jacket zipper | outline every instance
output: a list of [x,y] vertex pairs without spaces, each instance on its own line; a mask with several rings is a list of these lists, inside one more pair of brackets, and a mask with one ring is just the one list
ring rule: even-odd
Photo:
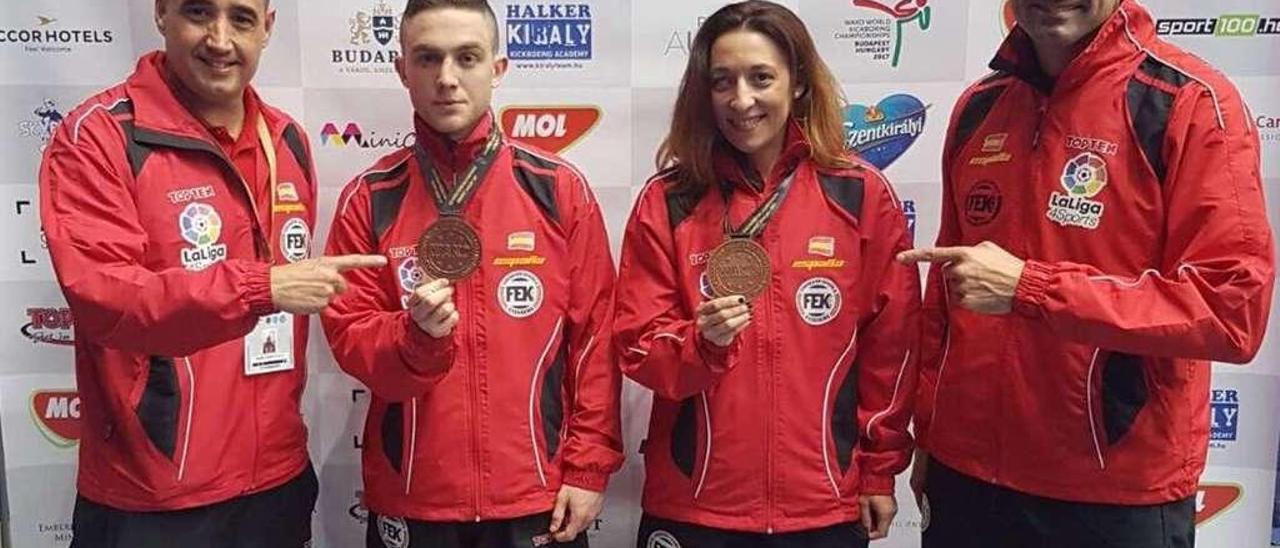
[[[768,403],[769,414],[766,424],[767,447],[766,452],[766,525],[768,534],[773,534],[774,490],[773,482],[774,478],[774,465],[773,458],[775,449],[774,428],[774,421],[777,416],[776,409],[776,390],[774,380],[775,375],[772,345],[768,336],[773,331],[772,320],[772,314],[773,294],[767,287],[765,292],[764,321],[759,328],[763,328],[764,358],[761,363],[765,364],[765,372],[767,377]],[[774,280],[770,279],[768,284],[772,286]]]
[[1032,149],[1037,150],[1048,106],[1048,99],[1041,95],[1036,91],[1038,104],[1037,111],[1036,128],[1033,135],[1032,144]]
[[[480,429],[481,416],[479,397],[479,372],[471,342],[474,331],[474,310],[478,308],[473,306],[472,295],[468,293],[468,309],[465,314],[467,327],[466,340],[462,346],[465,350],[470,373],[471,394],[470,403],[473,422],[471,430],[472,434],[472,445],[474,460],[474,522],[481,522],[482,493],[483,489],[481,442],[479,433]],[[452,175],[452,184],[450,191],[456,188],[458,183],[456,169]]]

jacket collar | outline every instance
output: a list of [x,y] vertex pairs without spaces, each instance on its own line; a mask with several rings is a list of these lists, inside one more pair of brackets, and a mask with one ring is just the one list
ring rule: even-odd
[[779,184],[784,177],[792,172],[800,162],[810,156],[811,148],[803,129],[793,117],[787,125],[783,148],[771,172],[761,180],[761,174],[757,173],[747,157],[722,140],[718,145],[714,158],[714,169],[717,177],[722,181],[728,181],[743,189],[759,193],[770,191]]
[[[164,64],[165,54],[161,51],[154,51],[140,58],[133,73],[125,82],[126,92],[132,102],[135,125],[148,130],[202,140],[217,145],[206,127],[178,98],[166,78]],[[257,115],[263,116],[274,138],[283,132],[285,120],[264,104],[252,86],[247,86],[244,90],[246,105],[257,105]],[[244,129],[253,131],[249,123],[257,123],[247,111]]]
[[466,137],[457,142],[431,128],[421,117],[415,114],[414,123],[417,143],[421,145],[435,164],[436,169],[440,171],[441,175],[465,170],[483,149],[493,125],[493,117],[491,112],[487,112]]
[[1155,27],[1150,13],[1136,0],[1123,0],[1116,10],[1091,37],[1087,46],[1072,59],[1056,80],[1044,73],[1039,64],[1032,41],[1025,31],[1016,26],[1002,44],[989,66],[994,70],[1007,72],[1025,81],[1047,95],[1057,88],[1070,89],[1083,85],[1093,76],[1137,55],[1155,39]]

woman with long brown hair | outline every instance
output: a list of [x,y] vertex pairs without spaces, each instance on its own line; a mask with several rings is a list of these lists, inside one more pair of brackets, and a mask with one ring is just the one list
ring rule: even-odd
[[639,546],[802,546],[806,548],[865,546],[868,538],[884,537],[895,513],[894,477],[907,466],[913,442],[907,430],[913,404],[919,287],[918,271],[894,262],[895,254],[910,247],[901,208],[881,173],[843,148],[840,91],[802,22],[786,8],[770,2],[751,0],[722,7],[703,23],[694,40],[667,138],[658,154],[658,172],[643,189],[624,238],[616,300],[615,344],[625,373],[654,392],[653,412],[645,445],[646,478]]

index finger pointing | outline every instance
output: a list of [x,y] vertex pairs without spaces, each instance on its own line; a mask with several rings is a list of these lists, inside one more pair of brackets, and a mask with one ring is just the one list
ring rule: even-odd
[[897,255],[897,260],[902,263],[911,264],[922,262],[947,262],[962,259],[969,247],[937,247],[935,248],[913,249],[902,252]]
[[332,256],[320,257],[321,263],[336,268],[339,272],[359,268],[368,268],[381,267],[387,265],[387,260],[385,256],[379,255],[354,255]]

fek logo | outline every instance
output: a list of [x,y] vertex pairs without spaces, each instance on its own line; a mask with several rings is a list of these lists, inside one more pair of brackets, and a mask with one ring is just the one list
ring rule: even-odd
[[891,66],[896,67],[900,64],[902,50],[904,39],[904,27],[916,23],[922,32],[927,31],[931,25],[932,8],[928,6],[928,0],[900,0],[895,2],[886,0],[852,0],[854,7],[876,10],[892,17],[896,25],[893,42],[893,49],[891,59]]
[[20,330],[23,335],[35,343],[69,346],[74,345],[73,326],[73,317],[70,308],[51,308],[33,307],[26,310],[29,321]]
[[1215,389],[1211,389],[1211,422],[1210,445],[1215,448],[1222,448],[1226,446],[1225,442],[1233,442],[1237,440],[1239,422],[1240,400],[1238,390],[1228,389]]
[[928,106],[912,95],[904,94],[895,94],[882,99],[879,103],[869,106],[854,104],[845,107],[845,118],[846,146],[880,169],[885,169],[905,153],[924,131]]
[[1195,519],[1197,527],[1203,525],[1232,508],[1240,499],[1244,488],[1240,484],[1220,483],[1201,483],[1198,488],[1196,495],[1196,515]]
[[81,401],[78,393],[72,390],[37,390],[32,392],[30,400],[31,404],[30,410],[34,422],[46,439],[58,447],[67,448],[75,446],[80,438],[81,432]]
[[502,109],[500,117],[503,130],[511,137],[559,154],[574,144],[592,130],[599,121],[601,114],[600,108],[593,106],[515,106]]

